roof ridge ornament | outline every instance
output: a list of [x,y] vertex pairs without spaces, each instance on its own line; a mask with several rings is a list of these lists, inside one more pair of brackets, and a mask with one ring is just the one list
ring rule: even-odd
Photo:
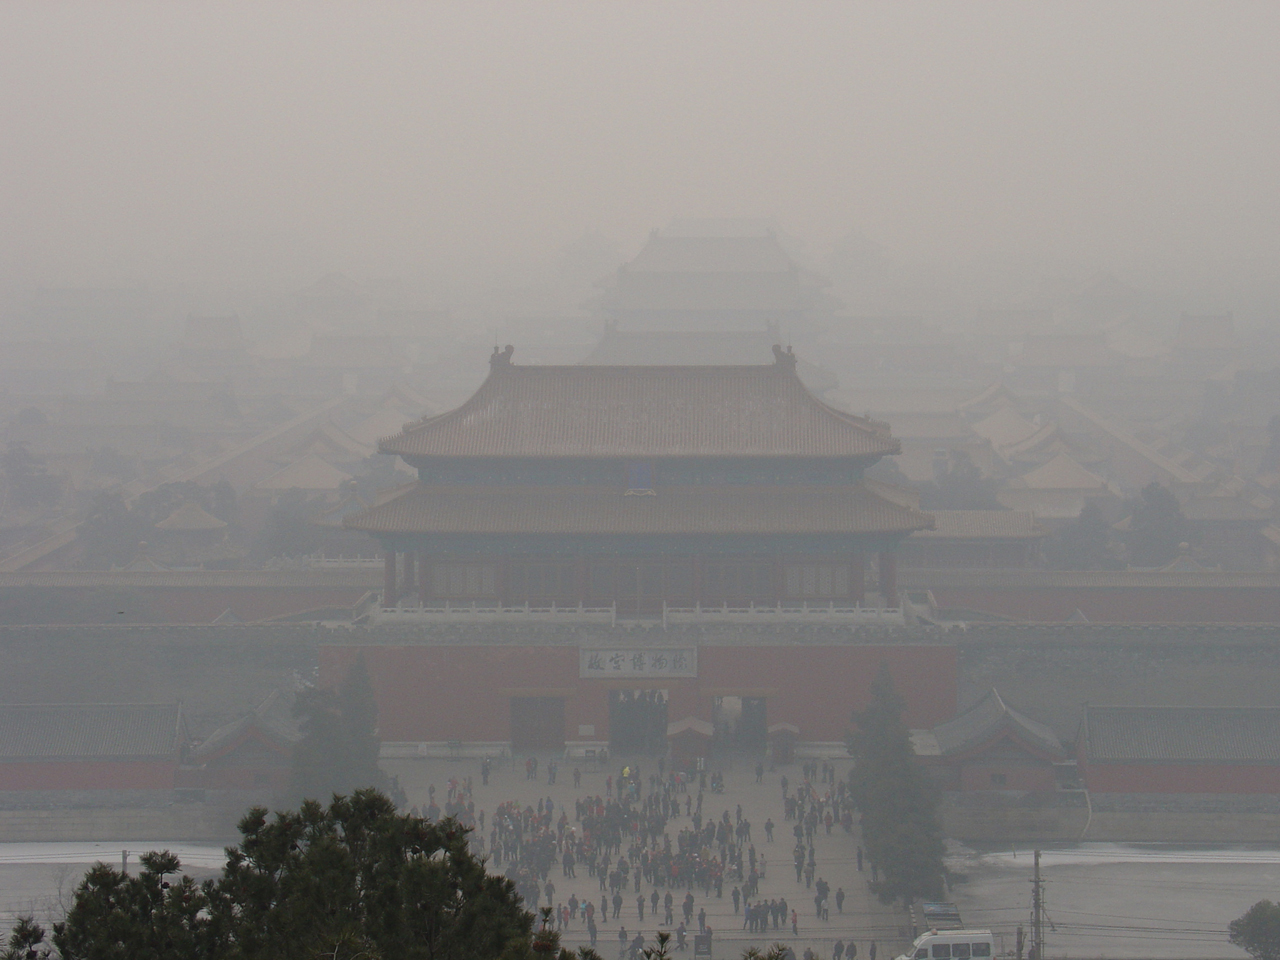
[[781,369],[795,370],[797,360],[790,345],[784,350],[780,344],[774,344],[772,348],[775,359],[775,365]]
[[489,361],[492,370],[501,367],[510,367],[514,349],[513,345],[508,344],[501,352],[496,344]]

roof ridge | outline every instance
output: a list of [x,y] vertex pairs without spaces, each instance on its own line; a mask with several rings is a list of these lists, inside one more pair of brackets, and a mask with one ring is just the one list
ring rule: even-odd
[[992,686],[989,691],[991,696],[993,696],[1003,713],[1008,714],[1012,712],[1003,699],[995,686]]

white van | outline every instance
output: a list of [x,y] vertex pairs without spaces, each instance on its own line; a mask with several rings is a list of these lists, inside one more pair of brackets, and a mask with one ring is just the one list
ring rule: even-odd
[[900,956],[896,960],[989,960],[993,955],[993,936],[990,930],[959,929],[942,931],[932,930],[920,935],[914,942],[910,951]]

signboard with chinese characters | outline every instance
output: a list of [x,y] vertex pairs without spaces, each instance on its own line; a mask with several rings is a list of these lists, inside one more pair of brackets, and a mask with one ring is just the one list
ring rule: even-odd
[[633,679],[646,678],[692,678],[697,676],[697,649],[690,648],[603,649],[580,649],[580,677],[606,677]]

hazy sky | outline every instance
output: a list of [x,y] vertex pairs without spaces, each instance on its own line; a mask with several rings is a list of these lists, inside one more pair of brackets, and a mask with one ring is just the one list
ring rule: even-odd
[[561,247],[593,229],[634,247],[648,230],[676,216],[771,215],[817,248],[856,227],[900,258],[954,264],[977,260],[1115,265],[1249,259],[1272,270],[1280,259],[1280,3],[751,3],[728,3],[158,3],[7,3],[0,7],[0,271],[9,282],[95,282],[118,275],[160,282],[208,257],[346,266],[357,273],[419,269],[447,274],[554,257]]

